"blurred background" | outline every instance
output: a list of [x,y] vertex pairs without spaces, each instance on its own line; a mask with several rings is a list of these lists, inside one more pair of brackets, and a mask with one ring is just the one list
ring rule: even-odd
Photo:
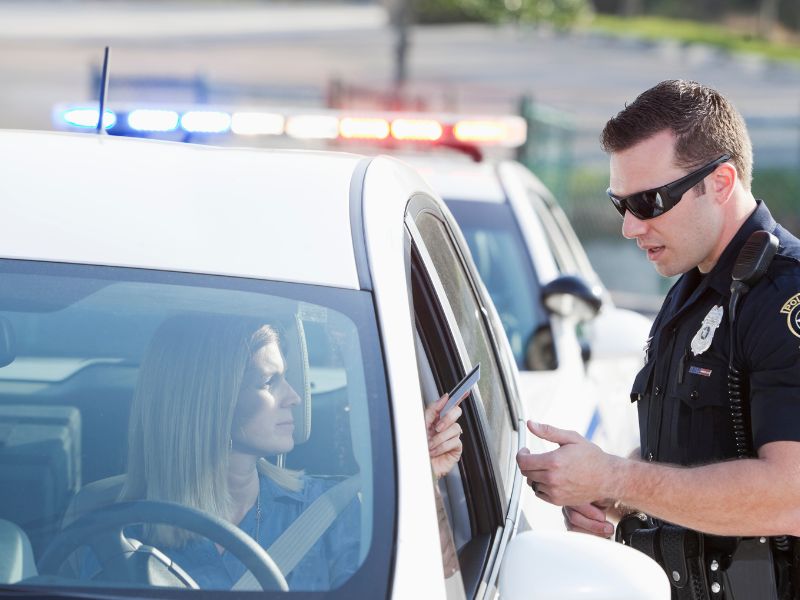
[[[609,167],[597,140],[604,123],[643,90],[664,79],[687,78],[715,87],[736,104],[748,123],[755,150],[754,194],[767,200],[774,215],[796,234],[800,233],[800,4],[795,0],[391,0],[371,2],[269,2],[265,0],[24,0],[0,0],[0,128],[63,129],[61,106],[97,101],[104,45],[112,46],[108,105],[268,106],[523,115],[529,126],[525,144],[507,152],[528,166],[549,186],[564,207],[600,275],[621,305],[655,308],[671,282],[658,277],[633,243],[620,238],[620,219],[605,198]],[[185,141],[231,145],[280,145],[284,140],[234,137],[231,133],[201,135]]]

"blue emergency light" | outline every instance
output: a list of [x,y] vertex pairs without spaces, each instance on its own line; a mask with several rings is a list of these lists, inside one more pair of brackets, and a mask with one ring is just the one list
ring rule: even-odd
[[[98,120],[98,108],[87,108],[78,107],[62,111],[60,118],[70,126],[84,129],[96,129]],[[117,121],[117,116],[112,110],[105,110],[103,117],[103,128],[108,130],[116,125]]]

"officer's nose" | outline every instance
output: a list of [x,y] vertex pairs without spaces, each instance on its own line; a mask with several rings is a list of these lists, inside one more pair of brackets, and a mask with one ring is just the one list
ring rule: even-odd
[[628,210],[626,210],[623,220],[622,229],[622,235],[627,239],[634,239],[643,235],[647,230],[647,221],[639,219]]

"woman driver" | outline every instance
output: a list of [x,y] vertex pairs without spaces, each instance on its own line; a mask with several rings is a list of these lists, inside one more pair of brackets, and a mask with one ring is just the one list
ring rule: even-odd
[[[291,408],[301,399],[285,378],[287,367],[274,328],[243,319],[203,315],[183,315],[166,320],[154,336],[143,359],[131,412],[128,469],[121,500],[144,499],[178,502],[227,519],[268,549],[273,542],[309,505],[333,484],[279,467],[261,457],[292,451],[294,424]],[[359,504],[353,500],[286,577],[291,590],[327,590],[342,584],[358,568],[360,535]],[[198,535],[169,526],[151,526],[147,542],[162,548],[204,588],[230,589],[246,571],[234,556]],[[461,455],[460,427],[454,423],[462,411],[457,407],[436,424],[437,415],[444,403],[444,398],[425,409],[430,451],[435,476],[440,477],[453,467]]]

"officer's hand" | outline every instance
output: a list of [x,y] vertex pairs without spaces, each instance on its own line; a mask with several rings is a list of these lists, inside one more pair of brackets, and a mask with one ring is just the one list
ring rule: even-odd
[[574,431],[562,430],[552,426],[528,421],[528,429],[537,437],[561,445],[557,450],[533,455],[526,447],[519,451],[517,455],[518,466],[539,498],[560,506],[579,506],[604,498],[615,497],[617,491],[612,484],[615,479],[617,462],[623,459],[609,455]]
[[568,531],[578,532],[590,534],[605,538],[610,538],[614,532],[614,525],[606,519],[606,510],[601,506],[592,503],[575,506],[566,506],[561,509],[564,516],[564,522]]

